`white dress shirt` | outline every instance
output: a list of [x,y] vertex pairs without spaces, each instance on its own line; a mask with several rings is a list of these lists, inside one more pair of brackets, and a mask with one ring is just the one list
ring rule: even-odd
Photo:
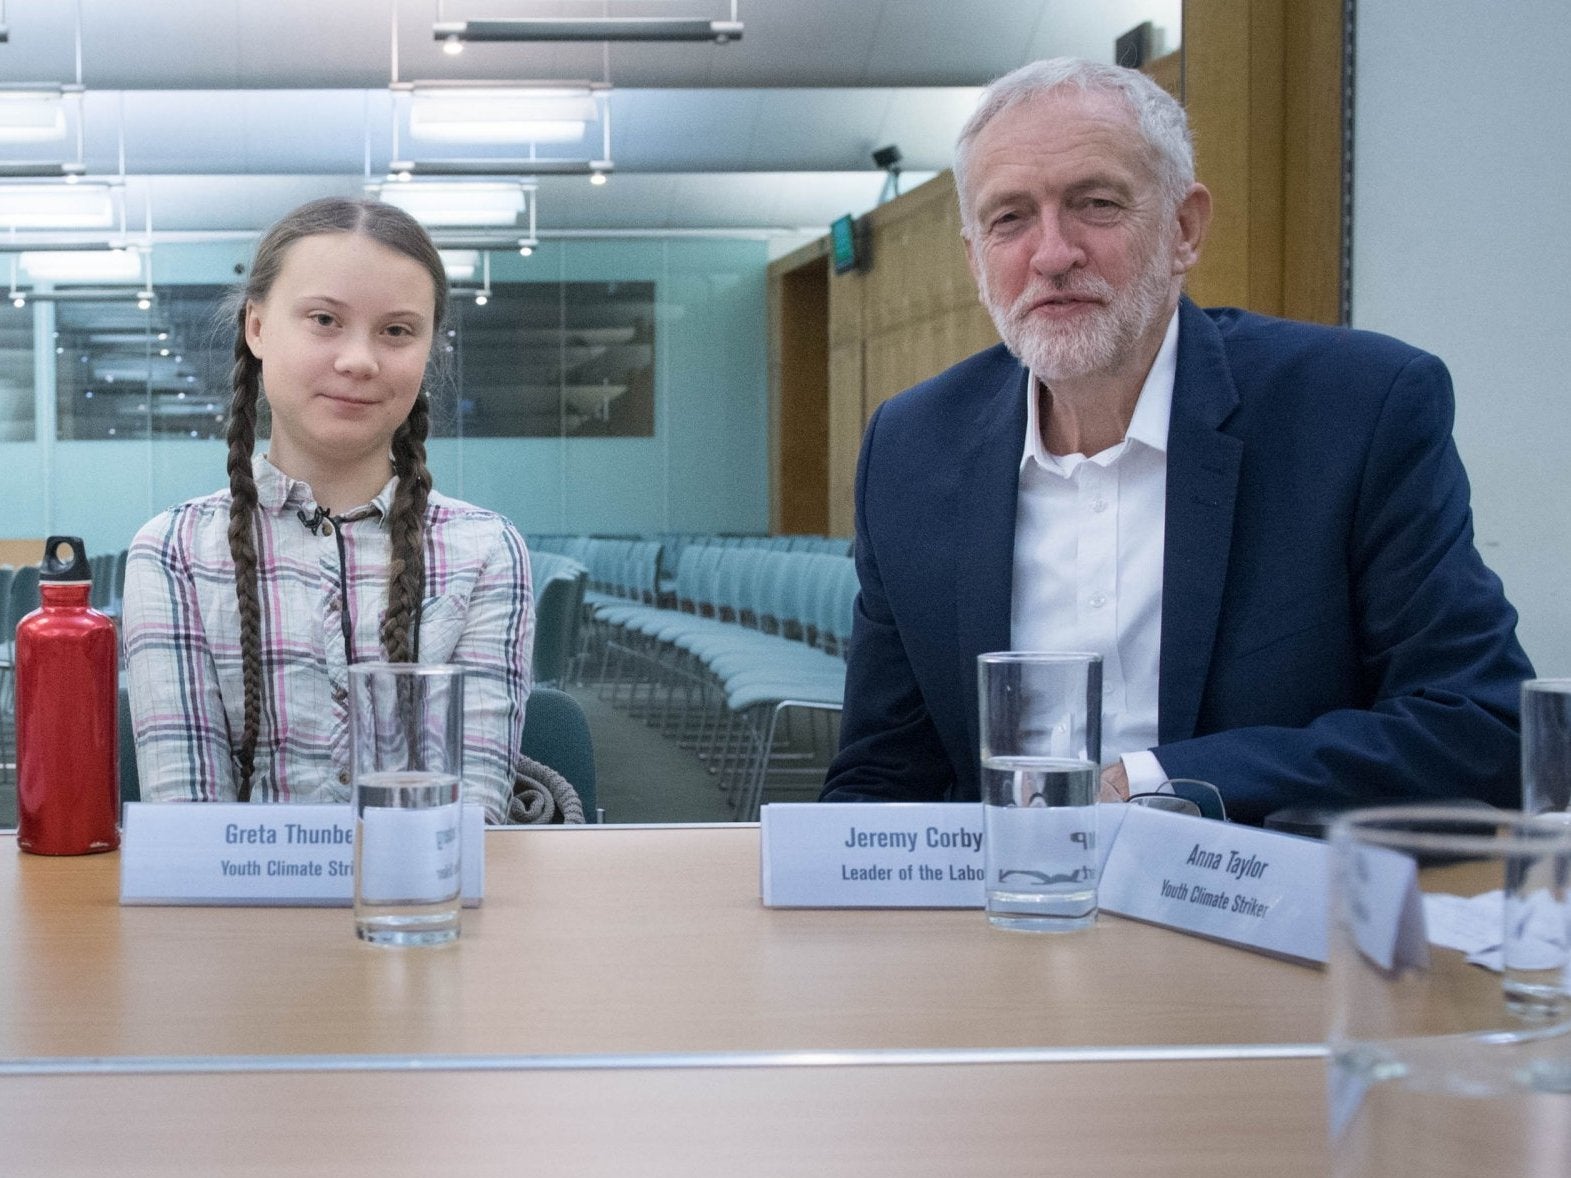
[[1028,413],[1026,436],[1020,468],[1012,590],[1011,645],[1016,650],[1076,650],[1101,654],[1103,679],[1102,763],[1122,758],[1132,793],[1153,790],[1167,777],[1150,748],[1157,743],[1167,439],[1176,369],[1178,318],[1176,311],[1141,390],[1125,439],[1093,456],[1049,454],[1041,436],[1039,382],[1032,373],[1027,384]]

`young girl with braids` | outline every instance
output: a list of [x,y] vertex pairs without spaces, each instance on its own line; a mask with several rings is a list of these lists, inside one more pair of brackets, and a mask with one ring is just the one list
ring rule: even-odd
[[[462,664],[466,669],[465,795],[497,822],[506,814],[530,681],[532,607],[528,560],[521,537],[506,518],[433,492],[424,452],[430,412],[426,383],[445,310],[447,280],[441,258],[424,230],[403,211],[376,202],[329,198],[296,209],[264,235],[239,300],[228,433],[228,489],[167,510],[139,531],[129,554],[124,597],[124,632],[142,798],[149,800],[348,801],[348,664],[371,660]],[[259,402],[265,399],[272,424],[265,451],[255,456]]]

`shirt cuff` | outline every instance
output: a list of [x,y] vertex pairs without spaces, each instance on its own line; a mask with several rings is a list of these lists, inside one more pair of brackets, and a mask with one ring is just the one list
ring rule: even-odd
[[1171,787],[1161,788],[1167,780],[1167,775],[1153,751],[1143,750],[1124,754],[1121,758],[1128,782],[1130,796],[1139,793],[1173,793]]

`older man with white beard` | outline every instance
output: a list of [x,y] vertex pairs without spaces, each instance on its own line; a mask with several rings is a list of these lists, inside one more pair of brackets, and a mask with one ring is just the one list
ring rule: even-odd
[[1210,193],[1196,181],[1184,110],[1143,74],[1058,58],[1024,67],[989,87],[958,141],[955,170],[967,259],[1003,342],[882,405],[867,426],[857,477],[857,556],[861,585],[849,661],[840,752],[829,770],[825,800],[973,800],[979,795],[975,656],[990,649],[1091,650],[1103,656],[1103,796],[1124,797],[1181,776],[1214,782],[1233,816],[1254,822],[1284,805],[1342,807],[1378,799],[1469,796],[1504,804],[1516,800],[1518,683],[1533,673],[1514,636],[1515,614],[1473,546],[1467,483],[1451,438],[1450,380],[1439,360],[1385,337],[1196,307],[1181,295],[1184,275],[1197,261],[1211,213]]

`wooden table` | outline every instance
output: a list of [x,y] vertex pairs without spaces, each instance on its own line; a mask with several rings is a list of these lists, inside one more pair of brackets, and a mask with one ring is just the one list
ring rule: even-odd
[[41,859],[0,838],[0,1162],[6,1175],[335,1172],[341,1174],[805,1175],[1107,1174],[1258,1175],[1268,1158],[1273,1178],[1325,1172],[1320,971],[1109,916],[1087,933],[1041,937],[993,931],[978,911],[805,911],[764,909],[758,899],[758,829],[730,827],[503,830],[488,833],[486,905],[466,911],[460,943],[436,950],[386,950],[357,942],[347,909],[120,908],[117,855]]
[[1323,1105],[1324,1067],[1314,1059],[1265,1061],[575,1070],[519,1070],[506,1072],[14,1077],[0,1081],[0,1169],[9,1176],[138,1176],[311,1173],[346,1178],[555,1175],[583,1178],[703,1178],[734,1175],[750,1178],[955,1178],[972,1175],[1172,1176],[1181,1178],[1323,1178],[1327,1171]]
[[122,908],[118,904],[118,855],[48,858],[17,854],[13,838],[0,839],[0,1058],[346,1054],[572,1056],[904,1049],[1154,1048],[1314,1043],[1323,1038],[1321,971],[1106,915],[1087,933],[1041,937],[993,930],[976,910],[820,911],[765,909],[759,901],[757,828],[718,826],[674,829],[627,827],[494,830],[487,835],[487,893],[483,909],[465,911],[460,942],[435,950],[390,950],[357,942],[347,909]]

